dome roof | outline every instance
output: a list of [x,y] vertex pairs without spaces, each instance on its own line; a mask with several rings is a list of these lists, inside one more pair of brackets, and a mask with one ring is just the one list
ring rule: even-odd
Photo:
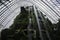
[[19,13],[20,11],[20,7],[22,6],[27,7],[25,6],[30,6],[35,5],[39,11],[41,11],[45,16],[46,14],[45,18],[47,18],[54,24],[58,23],[60,21],[58,21],[60,18],[60,0],[11,0],[9,1],[11,2],[7,1],[3,3],[0,3],[1,4],[0,7],[0,24],[4,26],[1,28],[5,28],[6,25],[10,26],[9,25],[12,23],[10,21],[16,17]]

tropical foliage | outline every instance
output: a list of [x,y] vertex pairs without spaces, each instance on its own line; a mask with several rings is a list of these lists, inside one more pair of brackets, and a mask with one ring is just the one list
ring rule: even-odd
[[[14,23],[10,27],[9,29],[4,29],[4,30],[2,30],[2,32],[1,32],[1,40],[30,40],[31,37],[32,37],[32,40],[40,40],[39,29],[38,29],[38,25],[37,24],[36,18],[34,13],[34,11],[32,7],[32,11],[26,10],[24,7],[21,7],[21,13],[14,19]],[[41,11],[41,14],[43,15],[41,18],[39,17],[40,19],[42,19],[41,21],[40,21],[41,23],[40,23],[42,29],[47,30],[49,34],[49,36],[50,36],[51,40],[60,40],[60,21],[57,24],[53,24],[50,22],[50,20],[44,18],[44,16]],[[46,38],[46,34],[43,33],[43,37],[46,38],[46,40],[49,40]],[[29,19],[31,19],[30,21],[31,21],[31,24],[29,23]],[[43,27],[47,28],[47,29],[45,29]],[[28,9],[28,7],[26,7]],[[29,30],[28,27],[29,27]],[[30,35],[30,38],[29,38]],[[43,18],[43,19],[42,18]],[[29,27],[30,26],[30,27]]]

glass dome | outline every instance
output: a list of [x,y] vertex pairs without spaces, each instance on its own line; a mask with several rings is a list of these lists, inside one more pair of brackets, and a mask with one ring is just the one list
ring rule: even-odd
[[[22,6],[27,7],[25,6],[30,6],[35,5],[39,11],[41,11],[45,16],[46,14],[45,18],[47,18],[54,24],[58,23],[60,21],[58,21],[60,18],[60,3],[59,5],[60,1],[58,0],[10,0],[10,3],[9,1],[3,2],[3,4],[0,3],[1,4],[0,7],[0,24],[4,26],[1,28],[5,28],[6,25],[8,25],[8,26],[12,24],[10,21],[12,20],[12,22],[14,18],[18,15],[20,11],[20,7]],[[2,0],[2,1],[3,1],[4,0]],[[58,3],[58,1],[59,1],[59,2]],[[17,10],[18,10],[18,11],[17,12]],[[8,27],[7,26],[7,28],[8,28]]]

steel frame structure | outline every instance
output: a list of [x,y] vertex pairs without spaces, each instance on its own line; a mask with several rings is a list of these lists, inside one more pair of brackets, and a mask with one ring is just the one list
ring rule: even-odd
[[[47,17],[52,23],[56,24],[60,18],[60,12],[55,8],[46,0],[46,3],[45,0],[14,0],[12,1],[9,3],[10,2],[5,3],[5,6],[4,4],[0,5],[0,25],[3,25],[4,27],[11,21],[12,17],[13,18],[12,16],[11,19],[10,19],[7,18],[12,14],[13,14],[16,9],[18,8],[18,10],[21,5],[18,4],[21,2],[25,2],[23,1],[31,3],[37,7],[38,7],[38,11],[39,9],[42,13],[43,11],[43,14],[47,16]],[[10,20],[10,21],[7,22],[8,23],[5,23],[6,21],[7,19]],[[4,22],[5,24],[4,26]],[[16,6],[17,6],[17,7],[16,8]],[[15,8],[14,9],[14,7],[15,7]]]

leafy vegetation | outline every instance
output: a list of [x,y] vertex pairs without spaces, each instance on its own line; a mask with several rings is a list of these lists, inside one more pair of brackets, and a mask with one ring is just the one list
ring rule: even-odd
[[[39,29],[38,29],[38,25],[37,26],[36,17],[35,17],[34,11],[32,7],[32,11],[26,10],[24,7],[21,7],[21,13],[14,19],[14,23],[10,27],[9,29],[4,29],[4,30],[2,30],[2,32],[1,32],[1,40],[29,40],[28,35],[32,34],[31,38],[32,37],[32,40],[40,40],[40,36],[39,36]],[[41,18],[42,20],[40,21],[41,22],[41,25],[42,27],[46,27],[47,28],[47,30],[49,32],[49,35],[51,37],[51,40],[60,40],[60,21],[57,24],[53,24],[47,19],[44,18],[42,15],[43,19]],[[31,24],[29,23],[29,20],[31,18]],[[30,28],[28,29],[29,25],[30,25]],[[28,9],[28,6],[27,9]],[[28,33],[28,32],[30,32]],[[31,33],[29,34],[29,33]],[[44,35],[44,33],[43,34]],[[46,36],[46,35],[45,35]],[[47,40],[47,39],[46,40]]]
[[60,40],[60,21],[56,24],[52,24],[47,18],[47,24],[49,35],[50,33],[51,40]]
[[[31,37],[34,39],[32,40],[36,40],[36,28],[37,30],[38,32],[38,29],[35,27],[37,27],[36,19],[33,11],[34,10],[30,11],[30,14],[28,10],[24,10],[26,9],[23,7],[21,7],[21,13],[14,19],[14,23],[11,25],[9,29],[2,30],[1,35],[2,35],[1,38],[3,40],[28,40],[29,39],[28,36],[28,34],[29,36],[28,31],[33,34],[32,35]],[[31,26],[29,23],[29,18],[31,18]],[[30,28],[28,30],[28,26],[30,25]],[[38,34],[37,36],[39,36]]]
[[[9,40],[22,40],[23,39],[24,40],[26,38],[23,34],[22,30],[26,29],[29,23],[28,16],[28,11],[26,11],[24,7],[21,7],[21,12],[16,18],[14,22],[9,29],[2,30],[1,34],[2,36],[1,35],[2,39],[2,40],[6,40],[4,39]],[[4,38],[4,36],[5,36],[5,37]]]

